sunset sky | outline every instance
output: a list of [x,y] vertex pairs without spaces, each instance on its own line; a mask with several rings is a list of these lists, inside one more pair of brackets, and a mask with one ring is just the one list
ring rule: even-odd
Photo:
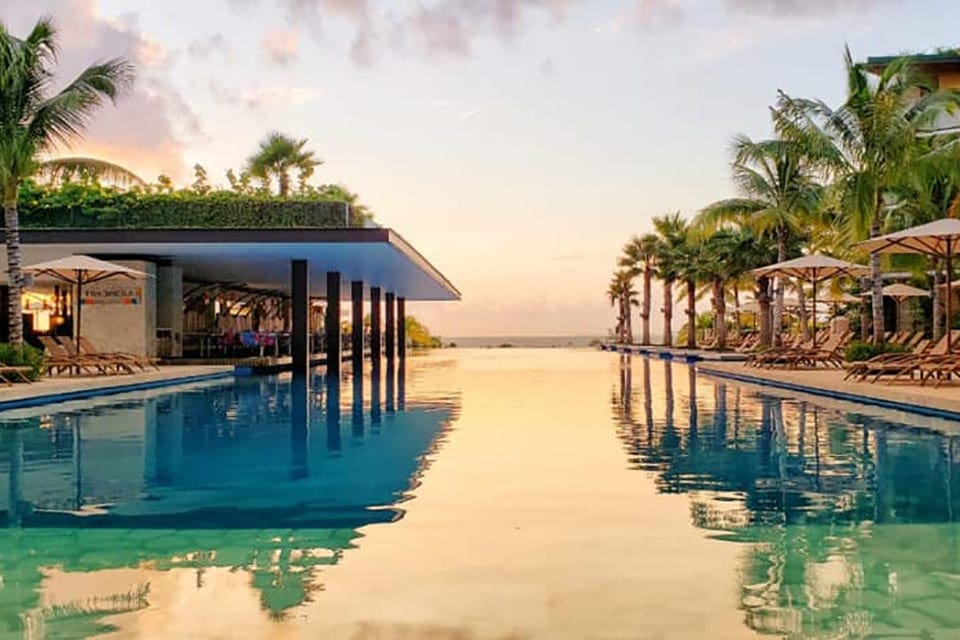
[[415,2],[360,0],[2,0],[0,18],[14,33],[23,34],[41,13],[54,16],[62,33],[62,69],[67,75],[98,59],[124,55],[137,64],[138,84],[118,105],[99,114],[84,142],[69,152],[107,158],[131,167],[147,179],[165,172],[181,185],[191,182],[194,163],[204,164],[214,182],[225,184],[224,170],[239,167],[268,130],[306,137],[324,162],[316,181],[343,183],[359,193],[381,223],[399,231],[462,290],[462,303],[413,305],[413,312],[441,335],[603,334],[614,322],[604,294],[619,249],[631,234],[648,230],[650,216],[676,209],[691,214],[709,202],[733,194],[728,174],[728,142],[737,131],[760,137],[770,132],[767,111],[778,90],[837,102],[843,94],[842,47],[847,42],[857,58],[959,45],[957,0],[902,2],[878,0],[635,0],[578,2],[574,0],[422,0]]

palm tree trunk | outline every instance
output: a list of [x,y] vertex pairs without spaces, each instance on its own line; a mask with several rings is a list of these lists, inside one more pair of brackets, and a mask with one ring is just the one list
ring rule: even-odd
[[644,271],[643,299],[641,311],[642,329],[642,337],[641,344],[646,346],[650,345],[650,321],[651,301],[652,267],[650,259],[647,259],[645,264]]
[[[777,277],[775,281],[774,298],[774,306],[772,322],[772,336],[773,342],[777,345],[782,344],[782,321],[784,310],[784,277]],[[780,229],[777,233],[778,262],[786,261],[787,251],[786,245],[787,237],[786,229]]]
[[687,336],[687,347],[693,349],[697,348],[696,331],[696,281],[689,277],[686,281],[686,291],[687,307],[686,311],[688,327]]
[[287,198],[289,191],[290,184],[289,186],[290,179],[288,174],[284,171],[280,171],[278,174],[278,189],[280,198]]
[[[628,344],[633,344],[632,319],[632,308],[629,291],[624,293],[624,299],[623,303],[624,307],[625,323],[625,342]],[[632,289],[631,285],[628,289]]]
[[[809,341],[811,336],[810,323],[810,315],[807,310],[805,293],[802,282],[798,282],[797,284],[799,311],[798,309],[801,327],[801,334],[804,341]],[[813,312],[813,316],[815,319],[815,309]]]
[[[884,331],[884,322],[881,265],[880,254],[873,253],[870,260],[871,274],[872,297],[873,343],[878,344],[883,343]],[[871,238],[880,235],[880,206],[878,201],[878,206],[871,224]]]
[[664,280],[664,304],[662,309],[664,318],[663,341],[663,346],[672,346],[672,328],[673,306],[672,288],[674,283],[672,278]]
[[727,333],[725,321],[726,307],[724,284],[722,280],[715,280],[713,284],[714,286],[714,299],[715,307],[714,330],[718,349],[726,349],[727,345]]
[[735,335],[738,340],[742,337],[741,316],[739,288],[739,284],[735,281],[733,288],[734,315],[735,321]]
[[772,343],[771,310],[770,285],[770,281],[768,277],[761,276],[757,278],[757,285],[755,295],[759,309],[759,323],[760,345],[764,347],[770,347]]
[[19,346],[23,344],[22,303],[21,299],[22,287],[21,252],[17,203],[18,191],[14,186],[11,196],[4,204],[5,222],[5,237],[7,254],[8,288],[8,322],[9,328],[8,343]]

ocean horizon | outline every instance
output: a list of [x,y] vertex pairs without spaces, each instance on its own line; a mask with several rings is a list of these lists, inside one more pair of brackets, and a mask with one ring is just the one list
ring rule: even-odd
[[444,346],[455,345],[460,348],[557,348],[588,347],[605,338],[600,335],[559,335],[549,336],[527,335],[519,336],[471,336],[443,337]]

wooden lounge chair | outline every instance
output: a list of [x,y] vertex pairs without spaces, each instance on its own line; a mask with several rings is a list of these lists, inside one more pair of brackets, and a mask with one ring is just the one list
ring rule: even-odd
[[[872,382],[877,382],[881,377],[892,376],[888,383],[892,383],[902,379],[913,380],[915,373],[921,373],[921,382],[924,376],[932,366],[956,357],[957,353],[951,354],[947,349],[947,335],[945,334],[939,341],[919,354],[891,354],[895,356],[900,355],[900,358],[893,357],[882,363],[873,363],[870,375],[874,375]],[[960,339],[960,330],[952,330],[952,337],[953,345]]]
[[85,337],[80,336],[80,353],[86,355],[100,357],[138,367],[141,371],[145,371],[149,367],[159,370],[158,359],[119,351],[109,352],[104,352],[100,351]]
[[80,354],[72,353],[63,345],[50,336],[40,336],[39,339],[48,355],[45,372],[49,375],[66,371],[72,374],[85,373],[93,375],[107,375],[119,373],[124,369],[128,373],[133,371],[128,367],[121,367],[114,363],[108,362],[100,358],[96,358]]
[[26,366],[0,365],[0,380],[8,386],[12,386],[14,380],[27,383],[32,383],[32,380],[26,375],[32,371],[32,367]]
[[71,357],[102,364],[107,369],[114,369],[109,373],[134,373],[133,363],[122,359],[102,354],[88,353],[82,352],[72,338],[63,336],[59,336],[57,339]]
[[843,359],[843,350],[849,338],[850,333],[837,333],[829,336],[815,348],[812,345],[808,348],[792,350],[786,352],[769,362],[770,366],[781,365],[791,368],[798,368],[803,366],[815,368],[821,364],[837,368],[842,367]]

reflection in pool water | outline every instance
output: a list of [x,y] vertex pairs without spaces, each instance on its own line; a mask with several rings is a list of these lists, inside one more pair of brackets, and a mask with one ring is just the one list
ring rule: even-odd
[[660,492],[688,495],[692,524],[728,541],[752,544],[741,573],[741,605],[748,626],[762,633],[793,638],[848,638],[871,637],[926,638],[960,637],[960,529],[954,520],[960,505],[956,426],[948,422],[898,416],[908,422],[893,422],[864,407],[812,398],[778,397],[769,392],[699,376],[695,368],[658,361],[623,358],[612,402],[617,428],[632,467],[651,475]]
[[[456,413],[459,401],[452,397],[405,403],[404,374],[385,380],[386,407],[381,408],[381,381],[375,380],[365,398],[362,378],[342,385],[317,377],[301,384],[278,378],[248,378],[60,406],[8,412],[0,419],[0,516],[8,527],[0,532],[0,636],[20,631],[34,637],[80,637],[111,628],[102,622],[104,615],[145,608],[149,600],[150,583],[138,583],[116,594],[85,591],[72,601],[48,603],[41,596],[41,584],[49,572],[92,572],[131,567],[195,569],[198,586],[206,570],[216,567],[246,570],[263,606],[274,618],[309,600],[318,587],[313,568],[337,562],[365,524],[393,521],[402,516],[401,503],[418,480],[426,458]],[[349,406],[349,413],[341,416],[341,405]]]

